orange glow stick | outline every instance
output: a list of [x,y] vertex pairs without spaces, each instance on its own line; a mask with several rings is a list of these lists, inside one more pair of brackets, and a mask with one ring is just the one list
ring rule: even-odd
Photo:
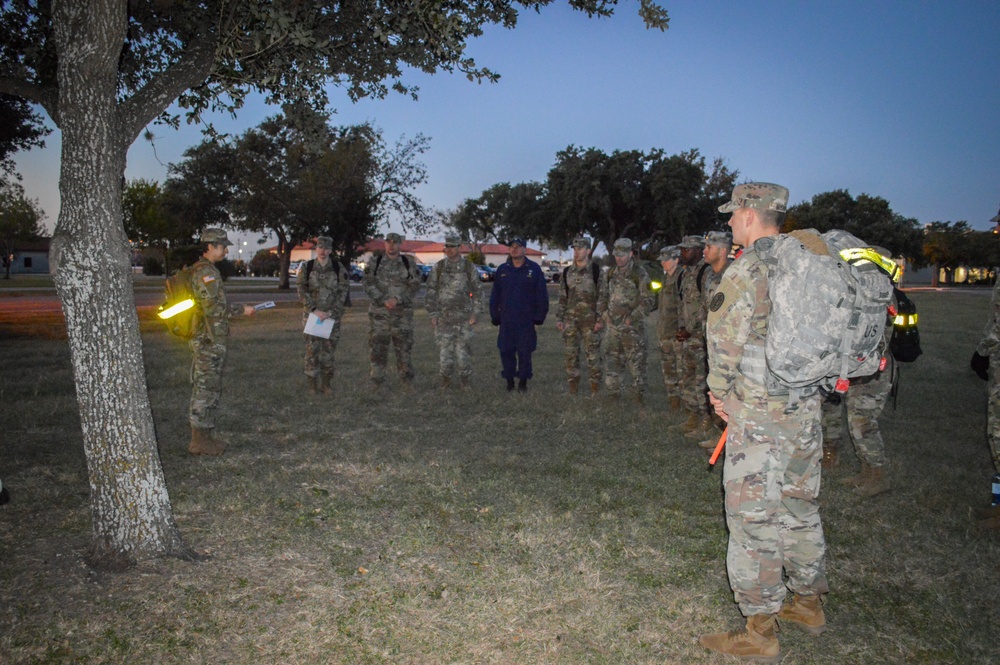
[[723,449],[727,439],[728,431],[728,425],[723,431],[711,457],[709,461],[710,466],[714,465],[719,457]]

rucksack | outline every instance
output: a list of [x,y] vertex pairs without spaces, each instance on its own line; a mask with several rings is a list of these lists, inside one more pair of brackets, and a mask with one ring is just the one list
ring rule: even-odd
[[[592,275],[595,286],[599,286],[601,267],[598,262],[591,260],[591,267]],[[563,271],[561,278],[565,293],[568,298],[569,292],[568,279],[567,279],[570,266],[566,266]]]
[[[373,276],[377,275],[377,271],[384,256],[383,252],[376,255],[374,268],[373,271]],[[411,277],[409,273],[409,262],[405,254],[401,254],[399,255],[405,268],[407,272],[407,279],[410,279]]]
[[842,230],[834,230],[821,234],[813,228],[759,239],[754,247],[768,269],[768,292],[771,304],[765,348],[769,391],[775,387],[772,381],[796,394],[808,394],[813,388],[846,393],[850,378],[868,376],[879,370],[881,362],[879,347],[882,342],[893,288],[889,272],[896,264],[881,256],[856,237]]
[[913,362],[923,353],[920,344],[919,331],[917,327],[917,311],[916,306],[911,299],[898,289],[893,289],[897,300],[897,310],[893,322],[892,336],[889,343],[890,352],[895,360],[906,363]]
[[158,309],[157,315],[166,325],[169,333],[183,340],[189,340],[193,338],[201,321],[202,313],[192,288],[192,275],[190,267],[185,266],[175,272],[165,280],[165,301]]

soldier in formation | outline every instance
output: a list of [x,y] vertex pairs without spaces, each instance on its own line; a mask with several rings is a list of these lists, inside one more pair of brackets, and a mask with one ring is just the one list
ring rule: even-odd
[[657,296],[657,325],[656,330],[660,355],[663,378],[670,409],[679,412],[682,407],[680,387],[680,370],[679,366],[680,344],[677,338],[678,327],[679,271],[680,249],[676,246],[668,246],[660,250],[659,258],[664,274],[663,281]]
[[385,253],[377,256],[366,265],[363,280],[364,287],[369,300],[369,324],[370,378],[375,388],[381,388],[385,378],[390,342],[395,351],[397,373],[406,388],[411,387],[414,375],[411,358],[413,343],[413,308],[421,283],[416,260],[401,253],[403,236],[397,233],[388,233],[385,237]]
[[706,308],[704,296],[710,268],[703,259],[704,239],[698,236],[685,236],[680,244],[682,269],[679,292],[677,339],[680,345],[680,380],[681,398],[688,417],[681,427],[686,436],[698,439],[708,436],[713,430],[712,420],[706,395],[706,380],[705,323]]
[[301,267],[297,280],[297,293],[303,305],[303,324],[308,321],[310,314],[315,316],[319,321],[332,321],[332,328],[328,338],[305,333],[305,372],[308,390],[313,394],[330,392],[334,372],[334,355],[341,332],[341,323],[350,282],[347,272],[343,265],[331,257],[333,242],[329,236],[318,236],[316,243],[316,258],[308,261]]
[[647,345],[645,327],[645,318],[652,308],[653,300],[648,274],[632,255],[632,241],[627,238],[621,238],[615,242],[613,250],[615,264],[603,274],[597,309],[604,321],[606,329],[605,350],[605,380],[609,395],[613,399],[618,398],[622,390],[622,374],[626,366],[631,375],[633,395],[636,402],[642,405],[646,384]]
[[[733,213],[729,222],[735,241],[746,249],[724,274],[709,311],[707,325],[709,398],[718,415],[729,423],[724,472],[725,513],[729,534],[727,570],[734,596],[747,623],[743,629],[700,636],[700,644],[714,651],[753,660],[777,662],[781,656],[776,623],[779,619],[817,636],[827,628],[821,598],[829,589],[825,574],[825,543],[817,499],[820,487],[820,463],[822,455],[819,394],[805,395],[792,404],[787,396],[771,395],[766,386],[765,341],[768,331],[771,303],[768,293],[768,272],[754,246],[779,233],[788,202],[788,189],[769,183],[748,183],[735,187],[731,201],[718,210]],[[785,603],[788,589],[792,591],[792,598]]]
[[439,350],[441,389],[449,387],[456,371],[461,389],[468,389],[472,372],[471,353],[471,342],[476,324],[482,308],[482,302],[479,275],[471,261],[460,255],[461,239],[456,235],[450,234],[445,237],[445,258],[438,261],[430,272],[426,285],[426,306]]
[[202,256],[191,268],[192,290],[202,315],[196,333],[190,341],[193,357],[191,374],[192,388],[189,417],[192,433],[189,449],[191,455],[221,455],[226,447],[224,441],[215,434],[216,420],[215,416],[219,405],[222,387],[222,373],[227,351],[230,317],[242,314],[249,316],[256,310],[250,305],[230,305],[227,301],[220,272],[215,264],[225,258],[232,243],[223,229],[207,227],[200,237]]
[[[713,231],[706,235],[703,256],[707,266],[701,298],[706,318],[713,304],[716,291],[724,273],[730,263],[729,254],[732,249],[732,236],[729,232]],[[700,447],[710,450],[715,448],[722,428],[718,425],[722,422],[710,412],[707,420],[702,422],[703,428],[702,432],[708,437],[699,442]],[[707,391],[707,383],[705,389]]]
[[572,244],[574,258],[572,264],[563,270],[559,284],[559,296],[556,317],[556,328],[562,334],[569,395],[577,394],[581,378],[581,352],[585,356],[589,374],[590,393],[592,397],[597,394],[602,379],[601,336],[603,321],[598,315],[597,305],[601,274],[600,265],[590,257],[590,241],[584,237],[577,237]]
[[[997,376],[1000,371],[1000,280],[998,280],[993,292],[988,318],[972,360],[973,369],[987,380],[987,439],[991,454],[995,473],[1000,473],[1000,381]],[[986,511],[984,525],[989,528],[1000,529],[1000,505],[996,505]]]

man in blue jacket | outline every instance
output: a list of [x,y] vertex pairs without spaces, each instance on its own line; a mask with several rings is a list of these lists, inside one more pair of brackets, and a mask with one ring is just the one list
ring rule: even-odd
[[518,392],[526,392],[528,379],[532,377],[531,355],[537,344],[535,326],[543,323],[547,315],[549,304],[545,278],[539,265],[525,257],[526,242],[523,238],[515,237],[509,245],[509,259],[497,269],[490,299],[490,309],[492,324],[500,327],[497,342],[502,364],[502,376],[507,380],[507,391],[513,391],[515,384],[513,380],[518,379]]

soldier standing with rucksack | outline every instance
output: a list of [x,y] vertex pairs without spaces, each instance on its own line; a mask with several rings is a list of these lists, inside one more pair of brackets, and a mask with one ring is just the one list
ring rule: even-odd
[[589,372],[590,394],[593,398],[597,393],[602,379],[601,336],[603,321],[598,317],[597,304],[601,270],[599,264],[590,257],[590,241],[584,237],[577,237],[572,243],[574,262],[563,270],[559,286],[559,297],[556,314],[556,328],[562,334],[569,395],[577,394],[581,376],[581,348],[586,359]]
[[225,258],[232,243],[223,229],[207,227],[200,236],[202,256],[190,269],[192,291],[201,315],[194,337],[189,341],[193,353],[192,370],[192,394],[190,404],[190,421],[192,432],[189,453],[193,455],[221,455],[225,448],[225,443],[215,435],[215,416],[221,396],[223,368],[226,356],[230,317],[242,314],[250,317],[255,311],[251,305],[228,305],[217,263]]
[[461,240],[458,235],[449,234],[445,236],[444,258],[438,261],[429,274],[426,285],[426,306],[439,350],[441,389],[449,388],[453,374],[457,373],[461,389],[469,389],[472,371],[471,346],[475,326],[482,309],[482,300],[479,276],[472,262],[460,255]]
[[341,331],[341,320],[344,314],[346,297],[350,282],[347,272],[343,265],[331,257],[333,241],[329,236],[318,236],[316,243],[316,258],[308,261],[301,267],[297,281],[297,292],[303,304],[303,323],[307,323],[311,314],[320,322],[332,320],[333,324],[328,337],[304,333],[306,350],[304,368],[308,389],[313,394],[329,392],[334,374],[334,355]]
[[385,378],[390,342],[395,349],[397,372],[405,388],[411,388],[414,375],[411,358],[414,340],[413,319],[414,304],[421,282],[415,259],[401,254],[402,234],[392,232],[385,235],[385,252],[374,257],[366,265],[363,280],[364,287],[369,299],[369,319],[370,377],[374,388],[380,388]]

